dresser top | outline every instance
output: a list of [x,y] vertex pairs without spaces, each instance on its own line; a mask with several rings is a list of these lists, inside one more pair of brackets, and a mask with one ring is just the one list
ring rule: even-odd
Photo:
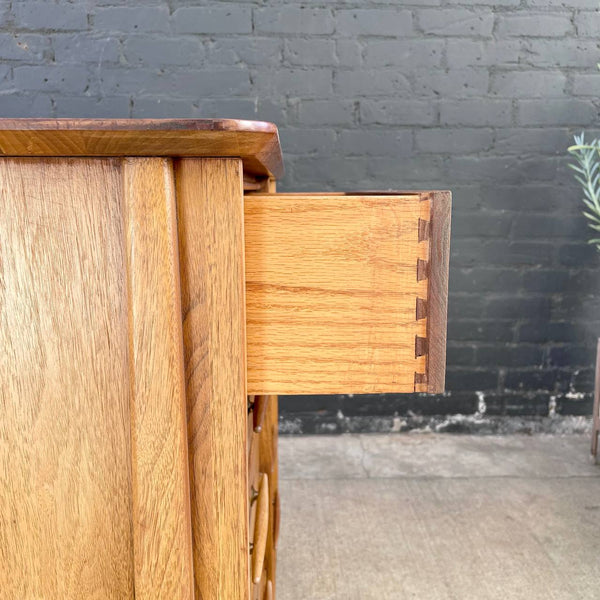
[[102,156],[241,157],[246,172],[258,175],[282,176],[283,164],[277,128],[274,124],[265,122],[229,119],[0,119],[0,156]]

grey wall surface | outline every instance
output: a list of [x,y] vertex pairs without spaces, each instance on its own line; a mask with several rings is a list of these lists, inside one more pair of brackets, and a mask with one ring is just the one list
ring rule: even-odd
[[566,165],[565,151],[574,133],[597,126],[600,84],[596,63],[600,61],[598,0],[424,0],[416,1],[356,0],[211,2],[169,1],[121,2],[105,0],[43,2],[3,0],[0,4],[0,115],[6,117],[225,117],[269,120],[279,125],[287,172],[278,189],[283,191],[409,188],[450,188],[454,194],[447,388],[446,396],[322,397],[282,399],[283,429],[290,431],[339,431],[357,429],[403,429],[432,415],[574,415],[590,413],[595,338],[600,334],[599,262],[580,213],[579,192]]

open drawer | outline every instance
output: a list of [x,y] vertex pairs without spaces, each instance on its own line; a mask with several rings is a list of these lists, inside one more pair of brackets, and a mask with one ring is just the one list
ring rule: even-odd
[[442,392],[444,388],[448,267],[451,194],[445,191],[395,192],[269,194],[255,193],[245,194],[245,242],[248,394],[294,394]]

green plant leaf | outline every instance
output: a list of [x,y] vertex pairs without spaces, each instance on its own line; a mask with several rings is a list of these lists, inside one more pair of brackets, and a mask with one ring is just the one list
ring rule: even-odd
[[[574,136],[575,145],[569,146],[568,151],[574,158],[575,162],[567,165],[575,172],[574,178],[581,186],[583,193],[582,201],[587,210],[582,211],[588,222],[589,227],[593,230],[600,232],[600,143],[596,138],[589,144],[585,144],[584,133]],[[588,242],[596,245],[600,252],[600,238],[594,238]]]

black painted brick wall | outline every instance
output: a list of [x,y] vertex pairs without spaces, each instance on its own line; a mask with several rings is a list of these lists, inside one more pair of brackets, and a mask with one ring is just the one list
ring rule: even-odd
[[575,132],[596,127],[598,119],[600,13],[597,0],[322,0],[311,2],[261,0],[241,2],[88,0],[84,1],[0,1],[0,115],[8,117],[233,117],[274,121],[279,127],[288,170],[280,190],[334,190],[404,188],[450,188],[454,191],[447,394],[439,397],[407,396],[282,398],[282,414],[289,431],[347,431],[353,421],[368,429],[396,414],[396,430],[420,415],[469,414],[507,415],[590,414],[595,339],[600,333],[599,261],[595,250],[584,242],[589,233],[580,214],[579,193],[566,166],[565,150]]

